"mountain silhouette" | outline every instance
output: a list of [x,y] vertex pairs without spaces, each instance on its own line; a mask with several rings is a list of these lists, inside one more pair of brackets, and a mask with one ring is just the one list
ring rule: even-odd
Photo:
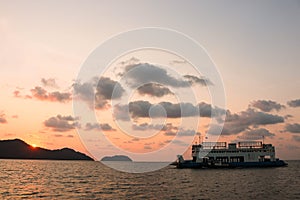
[[115,155],[113,156],[107,156],[102,158],[101,161],[127,161],[132,162],[132,161],[128,156],[122,155]]
[[15,139],[11,140],[0,140],[0,159],[36,159],[57,160],[93,160],[92,158],[82,153],[74,151],[73,149],[67,148],[60,149],[56,150],[50,150],[43,148],[37,147],[33,147],[28,144],[25,142],[19,139]]

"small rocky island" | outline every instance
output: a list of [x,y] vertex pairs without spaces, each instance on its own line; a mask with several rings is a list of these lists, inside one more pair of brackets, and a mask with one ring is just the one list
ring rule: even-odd
[[25,142],[19,139],[14,139],[12,140],[0,140],[0,159],[35,159],[56,160],[93,160],[92,158],[82,153],[69,148],[58,149],[56,150],[51,150],[43,148],[37,147],[33,147]]
[[112,156],[106,156],[101,159],[101,161],[123,161],[132,162],[132,158],[131,160],[128,156],[122,155],[116,155]]

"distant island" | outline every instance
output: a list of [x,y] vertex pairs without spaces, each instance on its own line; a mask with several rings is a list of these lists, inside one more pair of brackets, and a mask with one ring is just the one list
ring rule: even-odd
[[131,160],[128,156],[122,155],[116,155],[112,156],[107,156],[102,158],[101,161],[125,161],[132,162],[132,158]]
[[54,150],[50,150],[43,148],[37,147],[33,147],[25,142],[19,139],[14,139],[12,140],[0,140],[0,159],[35,159],[56,160],[93,160],[92,158],[82,153],[74,151],[73,149],[67,148],[60,149]]

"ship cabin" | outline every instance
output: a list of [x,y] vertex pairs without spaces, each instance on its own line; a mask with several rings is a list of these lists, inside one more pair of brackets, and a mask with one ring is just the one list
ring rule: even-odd
[[197,144],[192,146],[192,156],[194,162],[202,162],[206,163],[213,162],[229,163],[238,162],[259,162],[276,161],[275,152],[275,148],[270,144],[263,144],[263,142],[253,141],[242,141],[244,142],[232,143],[227,144],[226,142],[204,142],[201,144]]

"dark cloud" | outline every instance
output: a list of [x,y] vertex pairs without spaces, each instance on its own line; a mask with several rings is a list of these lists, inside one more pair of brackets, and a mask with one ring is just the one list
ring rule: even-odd
[[141,124],[133,124],[132,127],[133,130],[137,130],[141,131],[148,130],[161,130],[166,126],[162,124],[153,124],[143,123]]
[[253,107],[260,109],[260,110],[265,112],[269,112],[273,110],[279,111],[280,110],[284,108],[285,108],[285,106],[278,103],[274,101],[268,100],[256,100],[258,101],[253,101],[250,105]]
[[169,89],[165,87],[160,84],[154,83],[148,83],[142,86],[137,89],[138,93],[142,95],[147,95],[151,96],[160,97],[171,94],[173,94]]
[[104,108],[107,104],[109,100],[115,99],[119,99],[122,95],[124,91],[124,90],[120,84],[116,81],[112,80],[109,78],[105,77],[101,77],[97,85],[95,97],[95,107],[99,109],[100,109]]
[[126,74],[126,77],[129,84],[133,87],[139,86],[139,84],[144,83],[154,82],[157,83],[164,85],[176,87],[188,87],[190,84],[186,81],[180,80],[175,78],[168,74],[166,70],[164,69],[148,63],[137,63],[139,64],[134,64],[125,66],[124,73],[119,74],[122,76]]
[[282,116],[270,114],[254,110],[250,108],[245,111],[242,111],[240,114],[236,115],[232,115],[230,113],[227,117],[229,122],[235,121],[237,118],[237,121],[244,124],[255,125],[260,125],[275,124],[284,122],[284,118]]
[[44,87],[57,88],[58,88],[58,84],[57,86],[55,79],[51,78],[47,79],[43,78],[42,77],[41,82]]
[[94,83],[92,81],[90,82],[81,83],[78,81],[73,84],[74,94],[75,95],[80,99],[84,101],[90,102],[91,101],[94,99]]
[[287,102],[287,104],[291,107],[300,107],[300,99],[295,99],[297,100],[292,100]]
[[221,133],[223,135],[230,135],[237,134],[241,133],[241,132],[246,130],[249,127],[246,125],[237,125],[237,126],[234,124],[225,123],[223,127],[219,125],[215,124],[212,124],[209,129],[207,133],[213,135],[215,135]]
[[[226,119],[222,130],[222,134],[225,135],[237,134],[242,132],[246,130],[250,130],[250,126],[256,127],[261,125],[265,125],[281,123],[284,122],[284,117],[277,115],[275,115],[258,111],[255,110],[251,108],[249,108],[245,111],[243,111],[237,114],[233,114],[229,111],[227,111],[226,115]],[[208,131],[209,134],[214,134],[219,133],[222,127],[216,124],[212,125]]]
[[80,81],[75,82],[73,85],[74,93],[76,97],[84,101],[89,104],[91,108],[93,107],[95,102],[95,108],[97,109],[101,109],[106,108],[106,107],[109,103],[109,101],[113,99],[117,99],[121,97],[124,91],[122,87],[118,82],[106,77],[102,77],[98,80],[95,76],[90,82],[80,83]]
[[129,116],[125,115],[127,111],[134,118],[146,118],[150,117],[149,114],[150,108],[156,108],[158,109],[153,109],[154,111],[151,116],[155,118],[158,117],[163,117],[174,118],[187,117],[196,116],[207,117],[219,117],[226,114],[225,110],[217,107],[213,107],[209,104],[203,102],[197,105],[197,106],[190,103],[180,103],[174,104],[170,102],[161,102],[157,104],[152,104],[148,101],[142,101],[138,101],[130,102],[128,106],[126,105],[116,105],[114,111],[114,115],[116,119],[125,120],[129,120]]
[[288,114],[283,117],[286,119],[293,118],[293,115]]
[[298,141],[296,142],[300,142],[300,136],[298,135],[293,135],[293,140]]
[[190,129],[186,129],[180,128],[180,130],[177,126],[173,126],[173,124],[172,123],[160,124],[153,124],[144,123],[137,125],[135,124],[131,127],[135,130],[146,131],[151,130],[155,130],[162,131],[164,135],[169,136],[176,136],[174,135],[183,136],[193,136],[200,133],[194,130]]
[[86,123],[85,128],[85,130],[89,131],[90,130],[95,130],[110,131],[115,131],[115,129],[114,129],[107,123],[101,123],[103,124],[95,123]]
[[208,79],[204,77],[199,77],[191,75],[185,75],[184,78],[188,79],[189,83],[193,85],[198,84],[203,85],[201,86],[213,85],[213,83]]
[[177,134],[179,136],[194,136],[198,134],[200,134],[200,133],[194,130],[190,129],[180,129]]
[[46,127],[47,127],[51,128],[53,131],[60,132],[64,132],[72,130],[79,126],[78,122],[77,121],[78,119],[71,116],[67,116],[57,115],[56,117],[52,117],[43,122]]
[[165,110],[168,118],[175,118],[186,117],[195,116],[199,114],[199,112],[198,110],[193,104],[189,103],[181,103],[175,104],[168,102],[162,102],[158,104],[161,105]]
[[202,117],[220,117],[226,114],[226,111],[223,109],[215,106],[214,108],[211,104],[204,103],[206,102],[202,102],[198,104],[200,115]]
[[0,124],[4,124],[8,122],[7,121],[5,115],[6,114],[0,113]]
[[270,132],[268,132],[270,131],[264,128],[259,128],[261,129],[254,129],[248,130],[242,133],[242,135],[240,135],[237,137],[238,139],[249,140],[260,140],[258,139],[262,140],[264,136],[265,137],[271,137],[275,136],[275,134]]
[[56,91],[54,92],[47,92],[44,88],[37,86],[36,87],[30,90],[32,94],[32,96],[39,100],[44,101],[59,102],[63,103],[68,102],[71,100],[71,93],[68,92],[64,93]]
[[[212,84],[209,80],[202,77],[198,77],[190,75],[186,75],[183,79],[176,78],[171,75],[164,69],[156,65],[151,64],[147,63],[134,63],[136,64],[132,64],[126,65],[123,73],[119,73],[120,77],[126,75],[126,80],[128,84],[132,87],[136,87],[144,83],[157,83],[166,86],[177,87],[175,88],[182,87],[190,87],[192,83],[193,84],[198,84],[203,85]],[[187,79],[189,80],[184,80]]]
[[[176,118],[193,116],[197,115],[197,109],[190,103],[181,103],[175,104],[168,102],[161,102],[157,105],[163,106],[162,107],[165,111],[168,118]],[[151,104],[150,102],[146,101],[137,101],[133,102],[129,102],[129,111],[131,115],[133,118],[146,117],[150,117],[149,115],[149,111],[151,107],[156,106],[155,104]],[[164,117],[164,112],[157,112],[151,117]]]
[[300,133],[300,124],[296,123],[292,124],[287,124],[285,127],[285,131],[287,131],[293,133]]

